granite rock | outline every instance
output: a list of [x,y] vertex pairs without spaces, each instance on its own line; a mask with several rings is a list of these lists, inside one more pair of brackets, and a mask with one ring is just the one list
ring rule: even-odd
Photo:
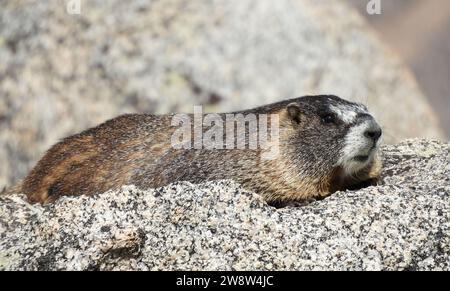
[[133,186],[124,186],[120,191],[112,191],[92,197],[66,197],[49,206],[29,205],[20,194],[0,197],[0,269],[5,270],[445,270],[450,271],[450,144],[429,140],[409,140],[400,144],[383,147],[385,169],[380,185],[354,191],[338,192],[325,199],[300,207],[273,208],[265,203],[259,195],[247,191],[232,181],[217,181],[195,185],[185,182],[172,184],[162,188],[141,190]]

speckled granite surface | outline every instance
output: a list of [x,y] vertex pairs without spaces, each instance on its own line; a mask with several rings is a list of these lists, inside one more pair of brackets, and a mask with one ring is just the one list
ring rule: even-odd
[[53,205],[46,206],[30,205],[19,195],[0,197],[0,269],[13,270],[203,270],[438,270],[450,270],[450,144],[423,140],[409,140],[395,146],[385,146],[383,150],[385,167],[382,185],[354,191],[339,192],[321,201],[316,201],[306,206],[277,209],[270,207],[256,194],[246,191],[231,181],[221,181],[202,184],[178,183],[159,189],[139,190],[132,186],[124,186],[122,190],[103,194],[93,197],[63,198]]

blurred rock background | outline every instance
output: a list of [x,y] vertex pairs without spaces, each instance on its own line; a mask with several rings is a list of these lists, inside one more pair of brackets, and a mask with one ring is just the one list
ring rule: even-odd
[[382,13],[379,15],[366,13],[367,1],[363,0],[348,0],[368,21],[386,43],[393,48],[412,70],[429,101],[437,113],[447,136],[450,136],[450,116],[449,112],[450,104],[450,1],[446,0],[385,0],[381,2]]
[[209,111],[223,111],[241,109],[302,95],[329,93],[367,104],[384,126],[386,142],[394,142],[409,137],[445,137],[442,128],[429,99],[424,95],[414,78],[397,53],[385,46],[366,21],[348,2],[325,0],[238,1],[182,0],[125,1],[117,0],[81,0],[81,13],[73,15],[67,12],[66,5],[70,0],[0,0],[0,186],[13,184],[20,180],[50,146],[62,138],[125,112],[154,112],[191,111],[194,104],[204,104]]

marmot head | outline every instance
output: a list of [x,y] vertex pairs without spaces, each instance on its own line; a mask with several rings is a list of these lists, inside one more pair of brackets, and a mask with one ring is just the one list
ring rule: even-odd
[[302,165],[302,170],[313,176],[312,171],[320,172],[326,169],[341,169],[346,176],[357,176],[359,172],[371,166],[376,158],[382,132],[381,128],[364,105],[347,101],[335,96],[323,95],[321,96],[307,96],[290,100],[286,104],[287,127],[290,133],[286,141],[290,146],[288,155]]

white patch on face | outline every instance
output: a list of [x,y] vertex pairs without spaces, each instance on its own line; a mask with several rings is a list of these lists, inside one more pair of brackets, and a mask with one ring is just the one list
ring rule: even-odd
[[[360,124],[351,128],[348,132],[345,138],[345,145],[341,153],[341,157],[337,163],[338,166],[341,166],[348,175],[351,175],[361,170],[369,164],[374,158],[381,140],[378,140],[374,148],[373,140],[364,136],[365,132],[376,124],[375,121],[368,120]],[[360,161],[354,158],[359,156],[369,156],[365,161]]]
[[357,105],[356,104],[351,106],[343,105],[336,105],[330,104],[332,105],[329,105],[330,110],[334,112],[338,117],[338,118],[344,122],[344,123],[349,124],[353,123],[356,119],[358,113],[367,113],[367,112],[363,106]]

